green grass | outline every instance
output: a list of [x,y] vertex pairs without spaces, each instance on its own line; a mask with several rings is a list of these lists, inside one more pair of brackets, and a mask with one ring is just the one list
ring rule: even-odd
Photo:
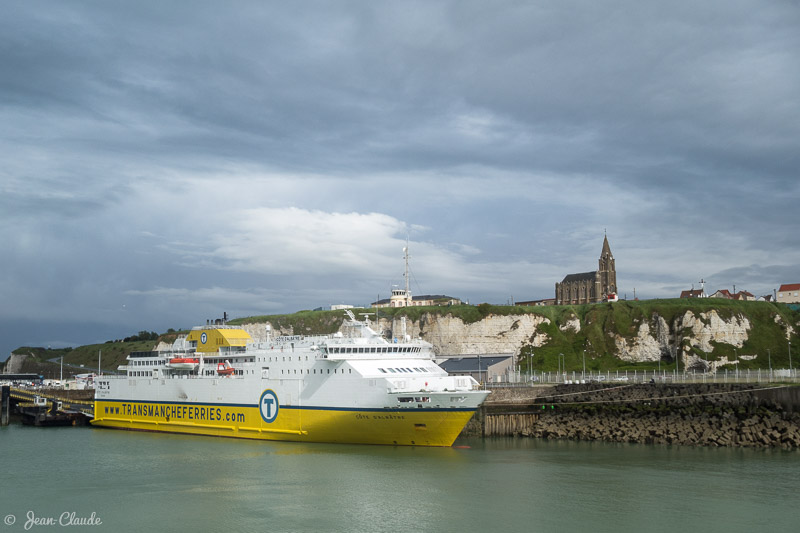
[[[81,373],[96,372],[101,361],[103,371],[116,371],[119,365],[125,364],[125,359],[130,352],[139,351],[149,351],[156,345],[158,341],[136,341],[134,342],[115,342],[81,346],[76,348],[50,349],[38,347],[23,347],[13,350],[14,354],[31,354],[23,363],[23,371],[39,373],[50,379],[54,379],[58,377],[61,371],[61,357],[63,357],[65,376]],[[102,351],[102,357],[100,362],[100,351]],[[51,358],[57,361],[51,362]]]
[[[338,330],[346,316],[345,311],[300,311],[294,314],[272,315],[263,315],[236,319],[228,321],[228,325],[239,325],[253,323],[263,323],[270,322],[275,329],[291,329],[295,335],[332,334]],[[354,309],[353,311],[357,316],[359,311],[365,310]]]

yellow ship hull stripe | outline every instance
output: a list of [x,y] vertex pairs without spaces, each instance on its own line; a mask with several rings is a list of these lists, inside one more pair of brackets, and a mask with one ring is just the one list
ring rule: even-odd
[[388,409],[281,408],[277,417],[271,423],[264,420],[258,407],[226,404],[180,405],[165,406],[140,402],[104,401],[95,402],[95,418],[91,424],[100,427],[272,440],[439,446],[450,446],[475,411],[464,409]]

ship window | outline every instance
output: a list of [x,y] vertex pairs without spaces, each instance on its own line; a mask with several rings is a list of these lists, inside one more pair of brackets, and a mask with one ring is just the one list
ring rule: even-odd
[[330,372],[330,369],[327,369],[327,374],[331,373]]
[[352,374],[350,373],[352,373],[352,369],[348,369],[348,373]]
[[389,372],[393,373],[397,373],[395,369],[391,368],[387,369],[389,370]]
[[378,369],[383,373],[387,373],[385,369],[381,368]]
[[398,400],[399,402],[404,403],[413,402],[415,398],[411,397],[399,397]]

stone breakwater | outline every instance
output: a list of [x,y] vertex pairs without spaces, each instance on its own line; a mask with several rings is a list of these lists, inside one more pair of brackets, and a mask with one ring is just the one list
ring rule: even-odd
[[618,387],[597,385],[567,385],[550,388],[503,391],[484,406],[471,429],[474,433],[479,427],[483,435],[513,435],[553,439],[592,440],[649,444],[670,444],[708,446],[775,447],[794,449],[800,447],[800,412],[797,408],[800,392],[798,388],[765,389],[755,385],[726,384],[682,385],[644,384]]

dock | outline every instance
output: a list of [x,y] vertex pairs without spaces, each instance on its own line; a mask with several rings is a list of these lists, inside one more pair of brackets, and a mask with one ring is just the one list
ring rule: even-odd
[[10,386],[3,386],[0,395],[2,402],[0,406],[0,425],[8,425],[11,413],[15,413],[21,417],[23,424],[38,426],[85,426],[94,416],[94,390],[72,391],[57,389],[28,389]]

